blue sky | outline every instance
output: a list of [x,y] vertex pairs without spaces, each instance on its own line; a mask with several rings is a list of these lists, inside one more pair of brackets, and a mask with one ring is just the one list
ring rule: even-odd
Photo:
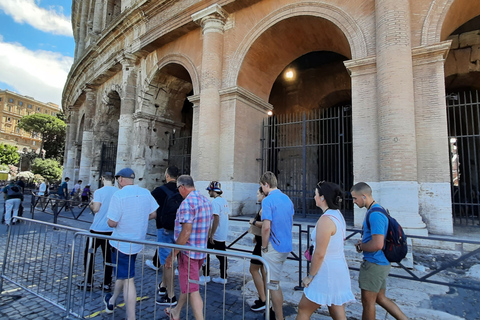
[[7,89],[25,95],[33,97],[41,102],[53,102],[60,105],[62,92],[65,81],[73,61],[74,51],[75,46],[71,26],[71,0],[0,0],[0,89]]

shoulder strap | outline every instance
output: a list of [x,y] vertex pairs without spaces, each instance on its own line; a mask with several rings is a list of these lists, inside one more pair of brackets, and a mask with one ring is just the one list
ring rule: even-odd
[[388,214],[386,209],[381,206],[379,207],[374,207],[369,210],[368,210],[366,218],[366,222],[369,229],[371,229],[370,220],[369,222],[370,214],[373,212],[379,212],[384,214],[388,219]]
[[173,190],[172,192],[168,187],[165,186],[167,185],[163,185],[159,187],[166,193],[167,197],[167,198],[174,194]]

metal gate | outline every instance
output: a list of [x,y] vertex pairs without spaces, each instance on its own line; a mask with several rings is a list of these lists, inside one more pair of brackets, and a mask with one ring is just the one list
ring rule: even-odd
[[480,175],[480,101],[478,91],[462,91],[464,92],[450,93],[447,97],[447,111],[449,142],[450,156],[452,199],[452,208],[454,223],[459,224],[467,224],[478,225],[480,221],[479,213],[480,209],[480,193],[479,189]]
[[318,213],[313,197],[316,184],[324,180],[339,184],[346,193],[346,200],[342,209],[347,222],[353,222],[353,203],[348,192],[353,184],[352,139],[352,114],[350,105],[342,105],[320,110],[313,110],[307,113],[291,114],[272,116],[264,120],[262,136],[262,171],[272,171],[278,176],[278,187],[292,199],[296,212],[305,216],[309,213]]
[[181,174],[190,174],[191,162],[191,142],[192,138],[191,135],[185,135],[182,130],[179,137],[175,137],[175,131],[170,135],[169,146],[168,166],[174,165],[179,169]]
[[[115,174],[116,165],[117,151],[117,145],[112,142],[108,143],[103,143],[102,145],[100,165],[100,176],[98,177],[101,177],[104,172],[112,172],[112,174]],[[101,180],[100,178],[98,183],[99,183],[98,188],[102,187],[101,184]]]

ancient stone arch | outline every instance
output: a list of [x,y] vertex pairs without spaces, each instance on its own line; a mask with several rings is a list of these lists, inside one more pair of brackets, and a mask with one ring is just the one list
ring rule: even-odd
[[157,64],[158,69],[151,72],[148,79],[152,79],[154,76],[156,71],[161,70],[165,66],[169,64],[178,64],[182,66],[186,69],[190,76],[191,82],[192,80],[193,90],[194,94],[199,94],[200,90],[200,83],[199,76],[198,72],[190,58],[185,55],[181,54],[168,54],[161,59]]
[[477,16],[480,15],[480,8],[476,1],[466,0],[440,0],[432,2],[422,28],[422,32],[421,45],[424,46],[437,43],[446,39],[453,31],[464,23]]
[[85,112],[82,112],[77,128],[76,141],[77,142],[82,141],[83,137],[82,138],[83,134],[85,119]]
[[294,4],[283,7],[278,10],[273,12],[261,20],[253,29],[250,33],[242,42],[235,53],[231,62],[232,67],[227,77],[227,86],[233,86],[238,85],[238,81],[239,75],[248,52],[257,39],[269,28],[282,21],[290,18],[302,16],[311,16],[325,19],[332,23],[341,30],[346,38],[350,47],[351,55],[351,59],[356,59],[366,57],[368,53],[367,43],[364,32],[351,16],[338,7],[325,3],[316,3],[310,2],[308,3]]

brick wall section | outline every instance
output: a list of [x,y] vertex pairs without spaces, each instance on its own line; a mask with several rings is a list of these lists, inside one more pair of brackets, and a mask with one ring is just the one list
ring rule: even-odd
[[410,16],[409,1],[383,0],[377,0],[376,4],[377,50],[377,95],[379,131],[380,181],[415,181],[417,177],[417,167],[415,137],[414,104],[413,95],[413,77],[410,38]]

